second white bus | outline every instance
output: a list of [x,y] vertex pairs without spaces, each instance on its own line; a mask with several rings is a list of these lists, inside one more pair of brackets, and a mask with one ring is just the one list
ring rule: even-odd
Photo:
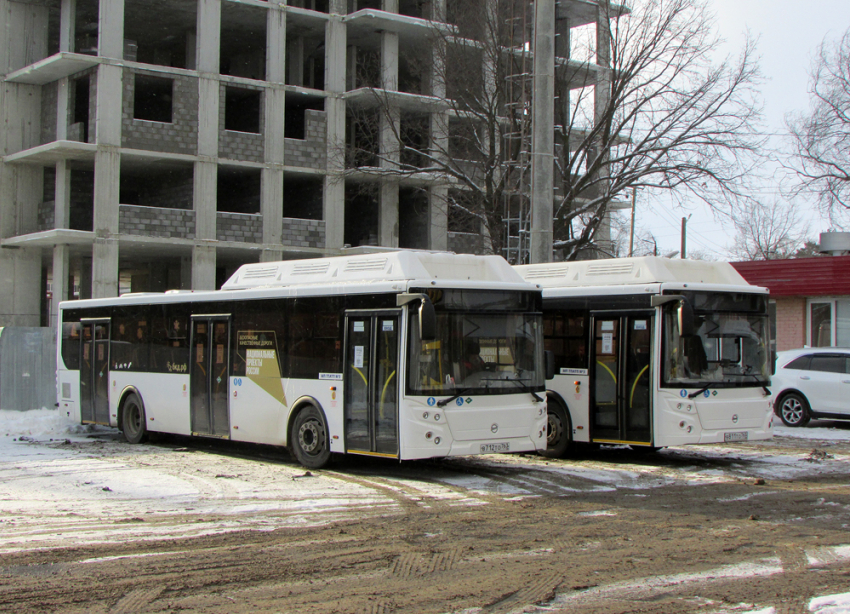
[[642,450],[676,445],[757,440],[772,437],[773,415],[769,388],[771,369],[769,345],[768,293],[766,289],[749,285],[729,263],[645,257],[526,265],[514,267],[525,279],[542,287],[544,300],[544,333],[546,348],[555,354],[556,377],[548,385],[548,456],[564,456],[575,443],[625,444]]

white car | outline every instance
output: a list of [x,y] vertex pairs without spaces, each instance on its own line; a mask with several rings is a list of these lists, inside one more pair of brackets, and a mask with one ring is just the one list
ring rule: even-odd
[[804,426],[813,418],[850,420],[850,348],[823,347],[784,351],[777,354],[775,375],[771,378],[775,412],[786,426]]

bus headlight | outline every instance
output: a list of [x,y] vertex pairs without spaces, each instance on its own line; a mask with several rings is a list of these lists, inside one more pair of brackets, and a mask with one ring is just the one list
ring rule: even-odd
[[430,432],[426,432],[425,437],[428,441],[429,440],[431,439],[433,434],[429,431]]
[[434,443],[438,445],[440,444],[441,440],[441,438],[440,437],[436,437],[434,440]]

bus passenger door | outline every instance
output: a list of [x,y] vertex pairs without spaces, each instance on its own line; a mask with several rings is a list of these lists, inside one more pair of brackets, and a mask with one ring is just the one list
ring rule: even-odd
[[109,401],[108,396],[110,319],[105,319],[82,321],[80,375],[80,395],[81,419],[83,423],[109,424]]
[[399,337],[399,311],[374,313],[352,312],[346,313],[346,339],[344,381],[344,405],[346,452],[394,457],[399,455],[398,422],[399,375],[398,371]]
[[594,338],[591,347],[591,368],[592,394],[591,406],[592,442],[629,443],[652,445],[652,421],[651,400],[653,329],[653,312],[632,312],[627,314],[594,313],[592,323]]
[[193,434],[220,437],[225,438],[229,437],[229,355],[230,325],[229,316],[192,316],[192,324],[190,350],[191,426]]

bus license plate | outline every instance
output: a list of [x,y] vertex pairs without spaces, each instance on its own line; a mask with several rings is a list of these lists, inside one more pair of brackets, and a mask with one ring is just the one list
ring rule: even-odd
[[510,450],[509,442],[503,442],[499,443],[480,444],[480,453],[496,453],[509,452]]
[[748,432],[725,432],[724,435],[724,442],[731,442],[748,441]]

